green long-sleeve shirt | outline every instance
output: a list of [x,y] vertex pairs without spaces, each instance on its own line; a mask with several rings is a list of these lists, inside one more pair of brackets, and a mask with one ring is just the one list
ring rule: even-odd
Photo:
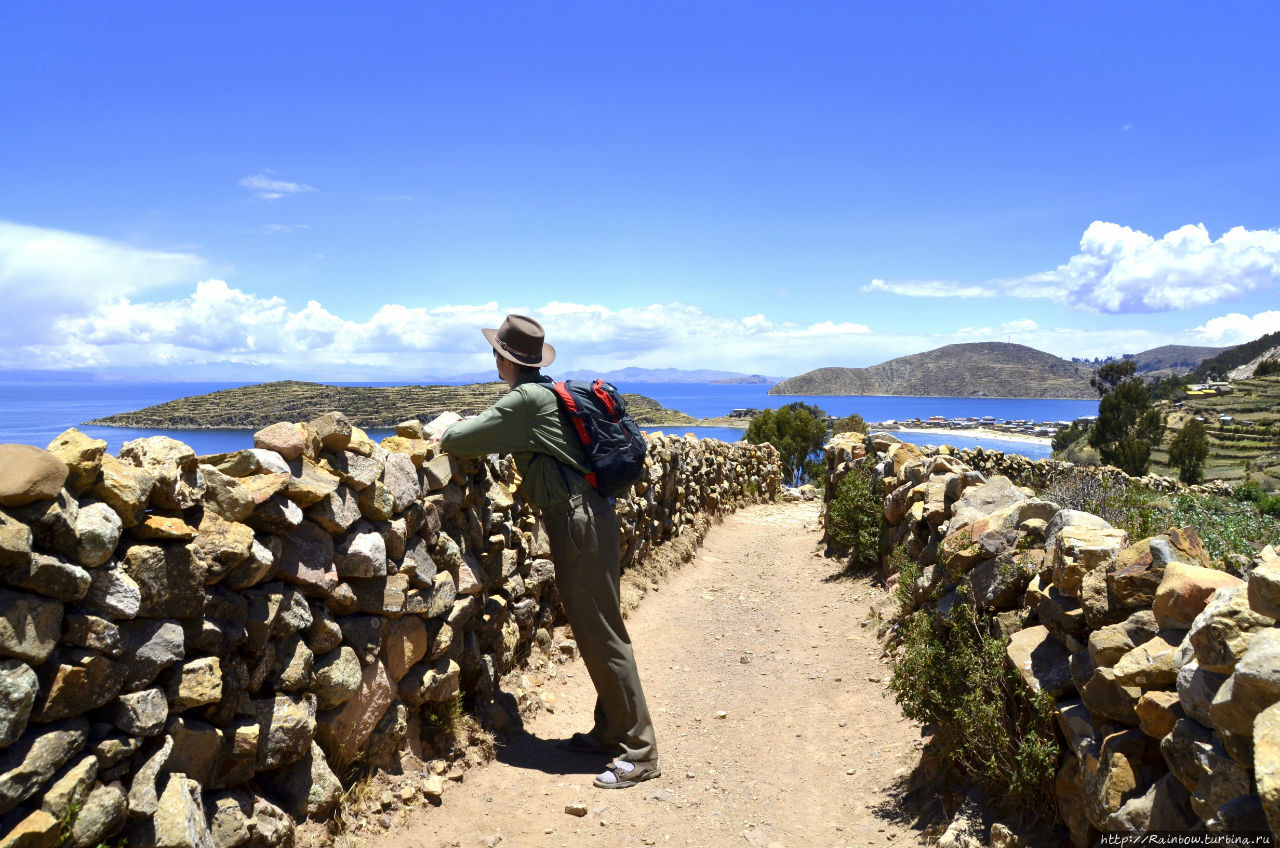
[[589,471],[584,452],[575,434],[567,430],[549,379],[531,374],[488,409],[475,417],[453,425],[442,436],[440,449],[455,456],[469,458],[493,454],[512,454],[522,478],[525,494],[533,505],[545,509],[589,488],[582,475]]

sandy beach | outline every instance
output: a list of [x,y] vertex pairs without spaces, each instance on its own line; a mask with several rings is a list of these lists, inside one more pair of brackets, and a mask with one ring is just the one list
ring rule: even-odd
[[945,428],[921,427],[899,427],[872,427],[890,433],[901,431],[908,431],[913,433],[930,434],[945,437],[949,436],[963,438],[974,437],[986,439],[993,439],[1030,444],[1051,445],[1051,438],[1033,436],[1017,433],[1010,433],[988,428],[977,428],[960,430]]

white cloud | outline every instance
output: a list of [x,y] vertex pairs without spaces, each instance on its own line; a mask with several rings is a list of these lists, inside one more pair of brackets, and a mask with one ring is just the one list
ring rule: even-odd
[[993,297],[997,293],[989,286],[965,284],[953,281],[937,280],[899,280],[887,281],[880,279],[873,279],[870,283],[862,287],[863,292],[882,291],[907,297],[947,297],[974,298]]
[[316,191],[314,187],[304,184],[277,179],[273,176],[275,172],[269,169],[265,169],[259,173],[243,178],[238,182],[242,187],[250,189],[259,198],[269,200],[279,199],[287,196]]
[[296,225],[288,225],[272,223],[255,230],[244,230],[243,233],[247,235],[273,235],[299,231],[309,229],[309,225],[304,224]]
[[919,281],[872,281],[863,291],[885,291],[907,296],[972,297],[1002,294],[1025,298],[1045,298],[1062,302],[1077,310],[1115,314],[1161,312],[1213,304],[1277,286],[1280,281],[1280,229],[1248,230],[1237,226],[1213,240],[1203,224],[1184,226],[1157,239],[1135,229],[1097,220],[1084,231],[1079,252],[1055,269],[1021,277],[991,280],[976,286],[945,280]]
[[1190,331],[1203,343],[1213,346],[1227,346],[1248,342],[1267,334],[1280,331],[1280,311],[1271,310],[1257,314],[1251,317],[1240,313],[1232,313],[1212,319]]
[[118,298],[197,277],[207,265],[201,257],[189,253],[143,249],[118,242],[77,233],[0,221],[0,300],[9,316],[21,316],[21,320],[0,321],[0,348],[43,340],[56,317],[88,313],[103,298]]

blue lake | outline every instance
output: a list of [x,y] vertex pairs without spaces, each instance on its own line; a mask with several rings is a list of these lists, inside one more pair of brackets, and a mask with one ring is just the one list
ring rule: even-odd
[[[252,446],[250,430],[199,430],[167,431],[83,426],[83,422],[111,414],[130,411],[182,397],[203,394],[248,383],[134,382],[0,382],[0,443],[21,443],[43,446],[72,425],[108,442],[110,451],[116,453],[125,441],[161,433],[184,441],[202,455]],[[898,420],[939,415],[949,418],[991,415],[997,419],[1066,420],[1097,414],[1097,400],[1062,400],[848,396],[768,396],[768,385],[741,385],[636,383],[619,385],[619,390],[647,395],[666,406],[699,418],[722,416],[737,408],[777,408],[797,400],[819,406],[829,414],[842,416],[857,412],[869,421]],[[969,438],[962,431],[946,437],[906,432],[896,434],[906,441],[1011,450],[1035,457],[1048,455],[1047,448],[1023,443]],[[649,430],[731,440],[740,439],[742,431],[729,428],[657,427]],[[369,434],[377,439],[391,433],[377,429]],[[366,383],[362,385],[400,385],[395,383]]]

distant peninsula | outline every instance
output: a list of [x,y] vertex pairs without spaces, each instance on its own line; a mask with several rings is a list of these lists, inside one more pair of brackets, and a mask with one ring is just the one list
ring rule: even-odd
[[1087,364],[1072,362],[1027,346],[1009,343],[987,342],[949,345],[922,353],[897,358],[866,368],[825,367],[778,382],[768,392],[775,395],[856,395],[1070,399],[1097,398],[1089,382],[1094,369]]
[[[356,425],[366,429],[393,427],[396,423],[413,418],[428,420],[449,409],[464,415],[481,412],[508,391],[505,384],[496,382],[457,386],[341,386],[299,381],[276,381],[197,395],[85,422],[91,425],[153,429],[188,430],[217,429],[258,429],[280,421],[306,421],[332,410],[340,410]],[[693,424],[697,420],[685,413],[665,408],[655,400],[635,393],[622,395],[635,422],[645,426],[672,426]]]
[[710,384],[737,385],[768,385],[778,381],[762,375],[754,374],[737,377],[729,377],[710,380]]

